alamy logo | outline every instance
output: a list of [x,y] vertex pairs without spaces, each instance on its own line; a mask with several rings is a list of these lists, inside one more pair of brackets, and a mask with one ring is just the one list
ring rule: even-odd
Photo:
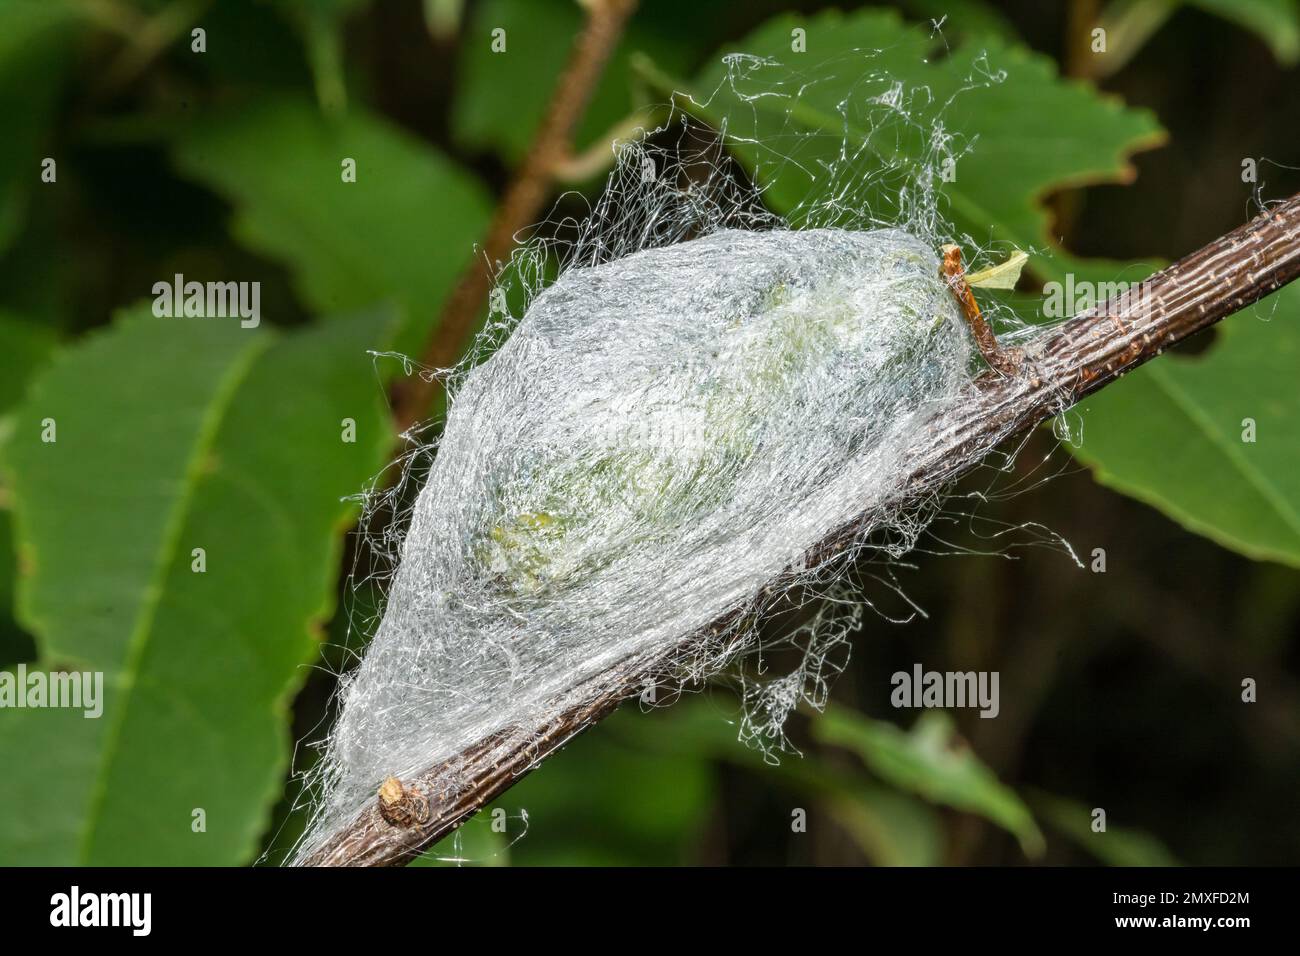
[[14,672],[6,671],[0,672],[0,708],[60,708],[83,709],[85,718],[99,718],[103,709],[103,672],[46,672],[35,670],[29,672],[25,664],[19,663]]
[[201,282],[184,280],[183,274],[177,273],[171,283],[160,281],[153,285],[152,292],[154,296],[153,313],[156,317],[198,317],[221,318],[238,317],[242,328],[256,328],[260,322],[260,281]]
[[1066,273],[1065,282],[1051,281],[1044,285],[1043,317],[1051,319],[1061,319],[1077,315],[1114,300],[1126,297],[1124,313],[1131,316],[1146,314],[1146,300],[1149,294],[1148,283],[1120,281],[1106,282],[1076,281],[1073,273]]
[[892,690],[890,700],[894,708],[957,708],[980,707],[980,718],[995,718],[1000,711],[999,692],[999,672],[950,672],[924,671],[921,664],[915,664],[912,672],[896,671],[891,678]]
[[69,893],[56,893],[51,898],[50,925],[56,927],[131,927],[134,936],[149,936],[151,929],[151,893],[81,893],[78,886],[73,885]]

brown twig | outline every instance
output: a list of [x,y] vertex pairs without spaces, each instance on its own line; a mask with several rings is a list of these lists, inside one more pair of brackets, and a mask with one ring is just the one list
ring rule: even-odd
[[[1169,348],[1300,276],[1300,196],[1296,196],[1106,303],[1045,332],[1027,347],[1023,362],[1015,376],[991,371],[981,377],[976,399],[931,421],[903,463],[910,480],[889,507],[905,506],[979,464],[1000,440],[1043,422]],[[428,819],[404,827],[386,822],[376,799],[360,810],[348,826],[327,839],[303,861],[308,865],[393,865],[406,862],[449,833],[540,763],[547,755],[669,671],[671,662],[703,636],[699,635],[651,657],[630,657],[565,693],[562,713],[534,728],[506,727],[448,761],[432,766],[401,786],[429,801]],[[874,512],[866,512],[810,550],[801,565],[814,566],[843,551],[873,525]],[[750,608],[721,617],[710,630],[720,633]]]
[[955,245],[946,245],[942,249],[940,274],[948,285],[957,301],[979,351],[991,367],[1007,375],[1015,374],[1023,360],[1023,352],[1019,349],[1005,349],[999,345],[992,327],[981,313],[970,285],[967,281],[960,248]]
[[[573,132],[636,5],[636,0],[587,0],[588,18],[554,91],[550,104],[528,152],[494,213],[479,257],[463,273],[444,306],[439,322],[419,362],[433,370],[449,368],[458,358],[476,318],[487,299],[492,279],[490,269],[510,254],[517,233],[535,221],[550,194],[557,170],[571,154]],[[401,433],[427,415],[439,385],[439,379],[415,375],[401,384],[394,395],[394,416]]]

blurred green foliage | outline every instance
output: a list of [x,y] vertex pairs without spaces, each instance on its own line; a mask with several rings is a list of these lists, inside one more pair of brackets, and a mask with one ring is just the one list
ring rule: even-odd
[[814,733],[819,740],[851,749],[879,776],[901,790],[911,791],[933,802],[981,815],[1016,835],[1027,857],[1038,857],[1043,851],[1043,839],[1028,809],[1014,793],[1002,785],[961,741],[950,718],[943,712],[924,712],[907,734],[891,723],[872,720],[838,708],[829,710],[816,721]]
[[[1267,43],[1279,61],[1287,65],[1294,65],[1300,58],[1300,7],[1295,0],[1186,0],[1190,3],[1208,12],[1218,15],[1254,32]],[[1177,7],[1177,3],[1169,3],[1170,8]]]
[[[439,307],[487,224],[490,206],[484,189],[475,179],[435,151],[355,106],[343,117],[326,118],[307,99],[264,100],[203,119],[176,137],[174,155],[178,170],[222,193],[237,207],[231,234],[247,248],[290,266],[301,303],[314,313],[334,314],[384,301],[397,301],[404,309],[403,328],[393,347],[416,355],[435,321]],[[341,189],[345,162],[354,162],[356,181]]]
[[[506,31],[506,55],[494,53],[489,43],[469,43],[463,51],[458,68],[459,94],[452,107],[452,124],[457,141],[466,148],[497,151],[508,162],[517,163],[524,155],[543,116],[551,93],[550,79],[558,77],[568,57],[571,41],[583,23],[584,11],[571,0],[487,0],[473,5],[466,34],[486,38],[495,28]],[[681,31],[677,25],[699,5],[680,0],[660,0],[654,18],[635,17],[606,70],[605,80],[596,88],[574,138],[576,150],[602,145],[607,133],[646,102],[643,94],[637,95],[638,80],[629,67],[633,51],[649,55],[667,68],[679,69],[702,53],[699,35]]]
[[[335,675],[361,651],[375,595],[353,586],[352,500],[396,448],[382,393],[397,369],[366,351],[419,353],[537,126],[584,14],[571,0],[281,1],[0,0],[0,663],[105,671],[109,698],[101,721],[60,710],[0,711],[0,863],[220,863],[277,862],[302,826],[296,779],[328,725]],[[1033,551],[1025,562],[925,558],[906,590],[931,616],[890,637],[873,621],[827,715],[798,714],[780,761],[739,745],[726,683],[648,715],[625,709],[559,753],[419,862],[423,865],[783,862],[906,865],[976,862],[1295,862],[1300,830],[1291,812],[1300,771],[1295,643],[1300,594],[1293,568],[1250,563],[1071,473],[1022,498],[1053,449],[1033,435],[1006,488],[978,475],[928,546],[977,550],[1009,528],[1040,523],[1110,557],[1109,573],[1089,575],[1055,552]],[[1104,92],[1061,71],[1078,39],[1054,5],[925,0],[837,13],[819,2],[643,2],[582,119],[574,146],[593,155],[671,97],[700,122],[764,141],[729,144],[777,213],[817,198],[847,133],[857,183],[929,158],[931,120],[970,147],[941,189],[949,216],[981,245],[1030,249],[1034,280],[1137,278],[1153,258],[1180,254],[1240,221],[1250,186],[1231,196],[1241,157],[1288,148],[1300,23],[1295,0],[1114,0],[1102,17],[1119,35]],[[1298,296],[1287,290],[1229,323],[1210,347],[1154,363],[1086,403],[1078,455],[1102,481],[1240,554],[1295,566],[1300,558],[1300,486],[1294,478]],[[890,671],[916,662],[1003,673],[1004,712],[996,721],[932,712],[903,721],[884,707]],[[262,327],[149,316],[151,287],[174,276],[262,282]],[[930,90],[906,123],[845,129],[845,98],[887,95],[894,79]],[[721,55],[738,49],[791,64],[766,71],[748,103],[722,82]],[[589,170],[546,228],[583,213],[602,185]],[[1243,95],[1213,63],[1231,53],[1246,77]],[[1239,704],[1241,677],[1259,679],[1260,703]],[[885,605],[895,593],[862,575],[868,598]],[[1232,118],[1258,108],[1248,145]],[[852,57],[857,49],[879,50],[870,75]],[[794,28],[805,30],[807,54],[790,54]],[[892,209],[884,189],[869,196],[878,215]],[[1206,10],[1258,35],[1225,32]],[[1239,441],[1245,417],[1256,421],[1257,442]],[[1179,148],[1149,153],[1168,128]],[[1111,816],[1106,833],[1091,827],[1098,806]],[[40,440],[53,417],[59,441]]]

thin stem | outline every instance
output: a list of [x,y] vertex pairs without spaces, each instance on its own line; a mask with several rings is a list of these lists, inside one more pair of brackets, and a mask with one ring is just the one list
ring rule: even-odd
[[317,101],[323,113],[337,116],[347,108],[347,93],[343,65],[343,38],[340,28],[341,14],[337,8],[313,7],[304,9],[299,19],[310,66]]
[[1116,0],[1103,11],[1095,24],[1105,30],[1107,46],[1105,55],[1088,57],[1089,66],[1076,75],[1101,78],[1115,74],[1132,59],[1147,42],[1167,21],[1177,9],[1177,4],[1171,0]]
[[586,182],[609,170],[615,162],[615,154],[610,145],[632,139],[642,130],[652,129],[663,121],[669,114],[667,107],[650,107],[634,112],[617,123],[601,136],[584,152],[569,155],[557,162],[553,170],[554,179],[561,183],[576,184]]
[[[1002,439],[1043,422],[1178,343],[1300,277],[1300,198],[1299,194],[1098,307],[1045,332],[1026,348],[1022,363],[1014,376],[991,371],[980,376],[975,399],[930,421],[901,464],[909,477],[895,499],[882,506],[893,509],[920,500],[977,465]],[[563,694],[567,705],[558,716],[536,727],[505,727],[449,760],[427,768],[402,787],[429,802],[428,819],[405,827],[385,821],[376,800],[359,809],[349,824],[309,853],[305,865],[396,865],[406,862],[457,828],[486,803],[500,795],[570,739],[612,712],[620,703],[673,672],[673,662],[710,633],[721,633],[754,608],[739,608],[674,647],[627,658]],[[810,549],[799,565],[811,568],[848,551],[873,524],[874,512],[866,512]],[[775,592],[798,575],[792,568],[764,592]]]
[[[554,185],[556,170],[570,155],[573,132],[636,4],[636,0],[589,0],[587,24],[576,42],[568,64],[558,82],[546,114],[528,152],[494,214],[481,252],[489,268],[509,256],[517,233],[535,221]],[[477,256],[461,277],[443,309],[440,320],[419,362],[426,367],[440,370],[451,366],[457,359],[489,291],[492,276]],[[393,410],[400,433],[427,415],[439,384],[438,379],[413,376],[397,389]]]
[[135,79],[179,37],[194,25],[211,5],[212,0],[176,0],[148,19],[140,16],[135,27],[127,36],[130,42],[104,73],[102,89],[109,92],[117,91]]
[[1020,349],[1005,349],[999,346],[993,329],[981,313],[971,287],[966,278],[960,248],[954,244],[942,247],[940,275],[944,278],[956,299],[981,354],[991,367],[1007,375],[1014,375],[1024,357]]

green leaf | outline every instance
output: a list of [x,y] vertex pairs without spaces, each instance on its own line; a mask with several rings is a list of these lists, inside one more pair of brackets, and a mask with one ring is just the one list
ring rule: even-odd
[[1043,852],[1043,838],[1028,809],[1016,794],[1001,783],[957,735],[950,716],[941,711],[925,711],[908,733],[890,723],[874,720],[841,708],[832,708],[812,723],[816,739],[850,749],[879,777],[906,792],[915,793],[932,802],[982,816],[1015,835],[1027,856],[1036,857]]
[[[1295,467],[1295,449],[1300,446],[1300,395],[1296,387],[1296,369],[1300,367],[1300,287],[1290,286],[1217,327],[1218,340],[1206,353],[1193,357],[1167,355],[1136,370],[1081,405],[1082,442],[1071,451],[1092,468],[1099,482],[1150,504],[1189,529],[1255,559],[1274,560],[1300,568],[1300,472]],[[1246,418],[1255,421],[1255,442],[1244,441]]]
[[[945,170],[934,167],[932,132],[936,122],[972,149],[955,160],[952,182],[937,182],[954,224],[983,247],[993,242],[1039,252],[1030,258],[1034,269],[1044,278],[1061,278],[1073,268],[1072,258],[1052,242],[1042,199],[1054,190],[1091,183],[1129,180],[1134,175],[1124,157],[1162,142],[1165,135],[1150,111],[1131,109],[1081,83],[1061,80],[1051,59],[993,36],[964,41],[945,55],[944,40],[922,27],[906,26],[893,12],[870,10],[849,14],[829,10],[813,18],[778,17],[727,49],[775,60],[774,64],[729,75],[720,53],[688,89],[695,104],[678,97],[679,104],[729,133],[731,148],[766,188],[765,199],[780,214],[829,198],[838,189],[849,188],[880,219],[896,218],[900,168],[909,178],[927,167],[937,180]],[[806,30],[807,53],[791,53],[791,30],[798,25]],[[891,105],[900,83],[912,94],[905,116]],[[990,71],[1005,75],[1000,83],[987,80]],[[678,85],[661,75],[655,85]]]
[[[303,301],[318,312],[331,314],[396,300],[405,310],[404,328],[394,347],[413,355],[419,352],[454,281],[468,264],[487,224],[491,204],[482,186],[430,146],[355,108],[342,116],[326,119],[308,102],[288,99],[268,101],[196,122],[176,145],[175,160],[182,172],[221,192],[237,207],[232,231],[249,248],[290,265]],[[343,160],[356,161],[356,182],[343,182]]]
[[848,793],[830,798],[828,806],[837,821],[852,837],[858,846],[875,866],[936,866],[942,864],[943,830],[935,812],[925,804],[899,791],[857,780]]
[[[376,472],[391,441],[365,349],[385,345],[394,317],[381,312],[283,337],[219,320],[158,320],[141,310],[70,349],[33,383],[6,452],[23,574],[18,595],[19,620],[38,637],[39,668],[103,672],[103,715],[94,720],[73,709],[14,709],[0,723],[0,861],[9,864],[235,864],[250,859],[282,783],[288,752],[287,702],[316,652],[314,632],[331,611],[344,523],[355,509],[341,500]],[[344,418],[356,419],[356,443],[342,441]],[[57,441],[41,441],[46,418],[55,420]],[[192,813],[206,813],[206,832],[191,832]],[[195,572],[195,548],[204,549],[206,570]]]
[[[455,101],[452,122],[458,141],[471,148],[495,150],[514,164],[526,153],[587,14],[574,0],[486,0],[475,5],[461,41],[458,96]],[[683,69],[692,44],[692,35],[680,31],[680,20],[670,21],[671,13],[684,3],[643,4],[629,25],[622,43],[616,48],[575,132],[575,152],[598,142],[637,106],[628,68],[631,51],[644,51],[667,69]],[[492,52],[493,33],[497,29],[505,30],[505,52]]]
[[[39,370],[55,346],[56,338],[52,328],[25,320],[0,309],[0,456],[12,429],[11,409],[19,402],[29,381]],[[33,658],[35,653],[31,637],[17,624],[14,614],[14,586],[18,568],[13,542],[10,491],[0,477],[0,668]]]
[[[10,433],[13,424],[8,412],[21,398],[28,382],[40,368],[55,345],[55,334],[49,327],[21,319],[0,309],[0,453]],[[9,491],[0,479],[0,667],[32,659],[35,652],[31,637],[21,629],[14,618],[14,584],[17,574],[17,563],[13,545]]]
[[1300,60],[1300,5],[1294,0],[1187,0],[1192,5],[1228,20],[1243,28],[1254,32],[1268,45],[1279,62],[1290,66]]
[[278,4],[300,32],[311,69],[318,103],[325,112],[333,114],[343,110],[347,104],[346,82],[343,65],[344,53],[344,26],[346,20],[368,5],[369,0],[279,0]]
[[770,762],[761,752],[739,742],[734,724],[724,718],[715,704],[692,698],[648,715],[623,710],[604,724],[609,732],[652,753],[664,753],[723,762],[752,773],[804,800],[813,799],[820,803],[875,865],[931,866],[941,862],[943,836],[940,822],[932,808],[907,794],[884,787],[858,773],[847,772],[812,753],[785,756],[778,762]]
[[1179,866],[1179,862],[1158,838],[1140,829],[1117,827],[1108,822],[1105,832],[1095,832],[1092,828],[1093,819],[1091,810],[1076,802],[1052,795],[1039,793],[1034,795],[1032,801],[1042,818],[1076,845],[1107,865],[1158,867]]

